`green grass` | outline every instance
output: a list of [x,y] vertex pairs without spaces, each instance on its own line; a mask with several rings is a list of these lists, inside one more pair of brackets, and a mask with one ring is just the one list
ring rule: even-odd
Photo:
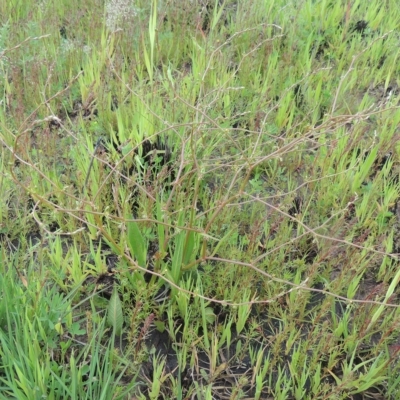
[[399,186],[400,161],[399,132],[399,40],[400,14],[395,0],[378,3],[317,0],[295,1],[144,1],[32,2],[3,2],[0,6],[0,144],[0,250],[0,399],[50,399],[160,399],[308,399],[399,398],[399,282],[398,259],[400,235]]

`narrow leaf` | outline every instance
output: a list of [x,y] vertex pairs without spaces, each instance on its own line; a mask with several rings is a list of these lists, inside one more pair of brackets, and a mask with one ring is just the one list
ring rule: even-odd
[[161,200],[159,196],[157,199],[156,205],[157,215],[157,220],[159,223],[157,224],[157,228],[159,247],[159,252],[164,255],[164,250],[165,230],[165,226],[162,224],[163,220],[163,215],[161,207]]
[[181,278],[182,264],[183,250],[185,238],[185,232],[181,231],[175,238],[175,247],[173,257],[172,256],[171,274],[173,278],[173,282],[177,284],[179,284],[180,276]]
[[[174,283],[178,284],[181,276],[182,269],[183,251],[184,249],[186,232],[181,230],[175,237],[174,244],[172,261],[171,268],[171,273]],[[182,226],[184,222],[184,214],[183,212],[179,214],[178,222],[178,226]]]

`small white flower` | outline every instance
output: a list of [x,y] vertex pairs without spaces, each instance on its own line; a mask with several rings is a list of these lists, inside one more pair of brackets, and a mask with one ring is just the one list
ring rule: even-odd
[[107,0],[106,7],[106,25],[109,30],[113,32],[120,29],[123,29],[123,25],[127,23],[133,19],[137,14],[137,9],[135,8],[132,0]]

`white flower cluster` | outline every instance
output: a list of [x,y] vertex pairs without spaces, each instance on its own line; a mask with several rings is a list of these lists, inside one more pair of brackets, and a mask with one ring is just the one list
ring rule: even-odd
[[137,10],[134,5],[134,0],[107,0],[106,5],[106,25],[109,30],[113,32],[120,29],[123,29],[124,24],[132,22],[133,18],[137,15]]

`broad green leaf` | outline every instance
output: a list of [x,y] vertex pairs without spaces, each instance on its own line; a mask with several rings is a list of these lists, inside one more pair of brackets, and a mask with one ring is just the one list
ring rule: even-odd
[[154,324],[157,330],[161,333],[163,333],[165,330],[166,329],[165,324],[163,321],[154,321]]
[[146,249],[145,240],[141,233],[140,229],[135,221],[131,221],[133,222],[128,222],[128,227],[127,231],[128,237],[128,244],[131,251],[131,256],[135,257],[140,267],[146,268]]
[[184,247],[183,263],[184,265],[189,263],[191,260],[193,255],[193,251],[195,246],[195,234],[197,234],[193,231],[187,231],[186,236],[185,249]]
[[112,295],[110,299],[108,308],[107,317],[107,322],[113,329],[116,335],[120,335],[122,331],[123,324],[123,320],[122,305],[116,286],[114,286]]

